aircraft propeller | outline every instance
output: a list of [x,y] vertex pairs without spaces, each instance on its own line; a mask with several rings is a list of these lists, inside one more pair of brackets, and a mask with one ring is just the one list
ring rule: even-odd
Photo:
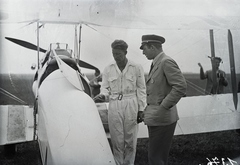
[[[21,40],[13,38],[7,37],[5,37],[6,39],[14,43],[24,47],[32,50],[36,50],[37,51],[38,50],[37,46],[33,44],[26,41]],[[44,53],[48,50],[43,49],[39,47],[39,51]]]
[[[36,50],[37,52],[38,48],[36,45],[35,45],[26,41],[21,40],[13,38],[7,37],[4,38],[14,43],[24,47],[32,50]],[[79,60],[78,64],[80,64],[78,65],[84,68],[95,70],[96,72],[100,72],[100,70],[96,67],[84,61],[80,60]],[[47,50],[44,49],[39,47],[39,51],[45,53]]]

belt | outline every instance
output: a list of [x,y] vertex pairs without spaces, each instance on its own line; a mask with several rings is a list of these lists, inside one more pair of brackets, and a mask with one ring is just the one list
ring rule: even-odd
[[136,97],[136,93],[135,92],[133,93],[122,94],[120,93],[111,93],[110,96],[111,101],[112,100],[117,100],[115,99],[121,100],[125,98],[127,98]]

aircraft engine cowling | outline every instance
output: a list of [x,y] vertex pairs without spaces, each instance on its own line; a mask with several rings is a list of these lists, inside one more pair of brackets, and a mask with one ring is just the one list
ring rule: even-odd
[[63,164],[91,164],[95,165],[102,164],[106,165],[109,164],[115,164],[114,160],[99,114],[96,106],[93,100],[85,92],[78,89],[71,84],[58,68],[48,76],[42,83],[38,91],[38,137],[41,154],[43,163],[60,165]]

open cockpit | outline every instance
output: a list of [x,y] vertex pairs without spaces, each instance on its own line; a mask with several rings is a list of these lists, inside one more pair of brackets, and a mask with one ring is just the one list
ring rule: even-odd
[[[46,55],[41,64],[42,69],[44,70],[41,77],[40,78],[39,84],[38,86],[40,87],[43,81],[53,72],[59,69],[59,68],[56,57],[57,56],[64,62],[73,69],[77,72],[78,72],[82,82],[84,88],[84,92],[91,96],[91,91],[88,83],[81,72],[80,67],[77,62],[76,58],[74,58],[74,55],[72,50],[70,49],[68,49],[68,44],[63,44],[58,43],[54,44],[50,44],[50,48],[46,53]],[[36,75],[35,78],[36,81],[38,75]]]

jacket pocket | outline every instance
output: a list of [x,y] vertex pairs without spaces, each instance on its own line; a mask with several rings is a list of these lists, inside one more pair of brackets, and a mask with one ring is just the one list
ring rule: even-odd
[[144,123],[149,126],[153,126],[164,125],[168,124],[169,117],[170,113],[169,115],[169,110],[168,110],[164,108],[160,105],[148,105],[144,111]]

